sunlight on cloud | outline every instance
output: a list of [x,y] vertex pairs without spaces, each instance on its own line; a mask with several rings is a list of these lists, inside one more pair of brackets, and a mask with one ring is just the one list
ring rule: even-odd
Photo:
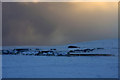
[[[117,2],[76,2],[56,3],[52,2],[50,3],[48,2],[44,3],[35,1],[35,3],[28,3],[30,2],[22,3],[13,3],[9,4],[7,3],[3,3],[3,11],[4,15],[3,22],[5,22],[3,26],[4,26],[4,31],[3,31],[5,35],[4,40],[4,44],[7,45],[11,45],[15,44],[16,45],[21,42],[20,46],[21,45],[24,44],[28,45],[27,44],[33,45],[31,44],[38,45],[54,45],[70,43],[74,43],[82,41],[86,41],[100,39],[113,38],[117,37],[118,31],[117,19],[118,17],[118,7]],[[13,44],[7,44],[7,42],[13,42]],[[90,36],[88,35],[92,35],[92,37]],[[21,12],[21,16],[20,14]],[[12,35],[12,39],[11,37]]]
[[34,3],[38,3],[40,1],[38,0],[33,0]]
[[84,9],[91,10],[91,11],[94,10],[98,9],[105,10],[110,10],[112,6],[113,7],[117,7],[116,8],[118,7],[118,3],[117,2],[113,4],[112,2],[111,7],[109,4],[111,3],[103,2],[97,2],[87,3],[89,4],[85,3],[88,4],[86,6],[82,5],[78,4],[80,3],[74,2],[72,2],[70,3],[74,5],[74,10],[79,11],[79,8],[80,10],[82,6]]

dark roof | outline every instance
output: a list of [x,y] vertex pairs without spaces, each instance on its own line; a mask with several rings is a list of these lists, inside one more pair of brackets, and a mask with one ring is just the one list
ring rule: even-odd
[[68,46],[68,48],[78,48],[80,47],[74,46]]

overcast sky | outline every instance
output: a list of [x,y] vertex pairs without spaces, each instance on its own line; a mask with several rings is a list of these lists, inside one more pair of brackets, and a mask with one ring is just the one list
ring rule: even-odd
[[3,30],[2,28],[3,34],[3,45],[9,46],[32,45],[38,46],[45,45],[43,46],[50,45],[60,45],[72,43],[77,43],[83,41],[100,40],[104,39],[117,38],[118,34],[118,20],[117,3],[109,2],[103,3],[99,2],[97,3],[91,2],[85,3],[81,2],[73,3],[75,2],[67,3],[62,3],[58,2],[54,3],[50,2],[51,3],[44,2],[46,3],[41,2],[35,3],[37,2],[33,3],[21,2],[23,3],[17,2],[19,3],[11,2],[5,2],[1,5],[3,5],[3,13],[2,11],[3,16],[2,20]]

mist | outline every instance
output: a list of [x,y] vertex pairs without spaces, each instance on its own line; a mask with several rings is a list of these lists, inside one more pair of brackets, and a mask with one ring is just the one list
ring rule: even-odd
[[118,11],[117,2],[68,2],[40,2],[36,3],[28,2],[3,2],[2,7],[2,36],[3,46],[23,46],[32,45],[36,46],[57,45],[61,45],[80,42],[85,41],[99,40],[106,39],[117,38],[118,36]]

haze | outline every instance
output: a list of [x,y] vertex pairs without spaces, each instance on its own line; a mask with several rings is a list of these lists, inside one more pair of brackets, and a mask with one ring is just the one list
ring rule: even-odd
[[3,29],[2,27],[3,42],[3,46],[23,46],[32,45],[36,46],[57,45],[61,45],[80,42],[85,41],[99,40],[106,39],[117,38],[118,34],[118,11],[117,2],[38,2],[34,3],[30,2],[3,2],[2,15],[3,13],[2,21]]

